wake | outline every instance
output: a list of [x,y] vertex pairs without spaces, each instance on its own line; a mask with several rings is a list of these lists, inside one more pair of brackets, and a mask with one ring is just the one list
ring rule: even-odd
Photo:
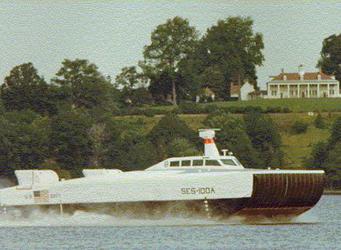
[[118,216],[93,212],[80,211],[76,211],[72,214],[67,214],[61,215],[54,210],[42,211],[38,209],[33,211],[27,216],[22,216],[21,211],[19,210],[15,210],[10,213],[0,215],[0,227],[47,227],[70,226],[76,227],[99,226],[131,227],[144,226],[202,226],[225,225],[270,225],[293,224],[312,224],[317,223],[317,219],[312,214],[308,212],[293,219],[278,218],[274,220],[267,218],[248,219],[238,216],[232,216],[226,219],[208,218],[196,216],[180,215],[177,216],[171,215],[156,219],[154,218],[142,218],[144,219],[133,218],[129,215],[120,215]]

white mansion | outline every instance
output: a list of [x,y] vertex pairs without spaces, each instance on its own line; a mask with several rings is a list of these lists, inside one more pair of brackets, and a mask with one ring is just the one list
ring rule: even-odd
[[272,77],[272,80],[267,83],[267,94],[265,98],[273,99],[280,98],[309,98],[332,97],[341,97],[340,90],[340,83],[336,80],[334,76],[328,75],[321,72],[305,72],[301,70],[297,73],[285,73],[283,69],[282,71],[283,72],[276,76]]

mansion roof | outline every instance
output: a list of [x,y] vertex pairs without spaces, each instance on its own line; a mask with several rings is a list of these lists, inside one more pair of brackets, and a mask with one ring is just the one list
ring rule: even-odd
[[[328,75],[322,72],[307,72],[303,74],[303,79],[300,78],[300,74],[298,73],[287,73],[283,72],[278,75],[273,77],[271,81],[286,81],[305,80],[335,80],[333,76],[332,75]],[[319,77],[320,74],[320,79]]]

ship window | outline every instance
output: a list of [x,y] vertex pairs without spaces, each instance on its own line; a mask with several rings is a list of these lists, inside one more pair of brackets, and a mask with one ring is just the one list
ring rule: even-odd
[[224,159],[220,160],[222,161],[224,165],[229,165],[236,166],[236,164],[233,160],[229,159]]
[[206,164],[204,165],[209,166],[221,166],[219,162],[216,160],[206,160]]
[[178,161],[171,161],[170,163],[170,167],[179,167],[180,166],[180,162]]
[[191,161],[189,160],[185,160],[181,161],[181,166],[185,167],[190,166],[191,166]]
[[193,166],[203,166],[203,160],[193,160]]

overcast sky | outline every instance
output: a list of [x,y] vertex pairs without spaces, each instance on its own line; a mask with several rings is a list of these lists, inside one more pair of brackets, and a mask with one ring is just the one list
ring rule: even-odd
[[2,83],[4,78],[14,66],[26,62],[32,62],[42,75],[48,80],[56,73],[64,59],[84,58],[89,60],[97,65],[102,73],[114,78],[123,66],[136,65],[138,60],[142,59],[142,52],[143,46],[149,43],[152,30],[159,24],[177,15],[189,19],[191,25],[195,26],[202,34],[220,19],[238,15],[252,17],[254,21],[254,30],[263,33],[265,46],[265,62],[257,71],[260,86],[264,87],[269,75],[278,74],[283,67],[286,71],[296,71],[299,64],[304,64],[306,72],[314,70],[321,50],[323,39],[332,34],[341,33],[341,1],[328,1],[321,3],[317,1],[169,1],[45,1],[23,1],[14,0],[0,2],[0,78]]

